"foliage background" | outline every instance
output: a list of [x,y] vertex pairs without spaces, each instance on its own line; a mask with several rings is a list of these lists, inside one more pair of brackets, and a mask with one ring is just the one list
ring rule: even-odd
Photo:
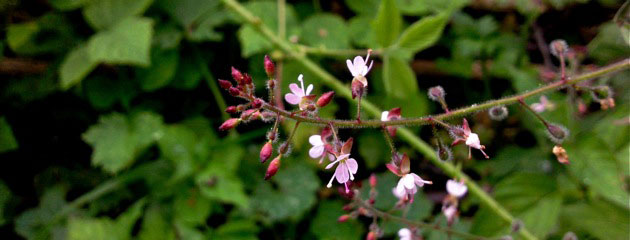
[[[314,125],[301,128],[295,139],[292,155],[284,160],[280,172],[270,181],[263,181],[265,166],[257,160],[268,126],[254,122],[227,133],[215,130],[228,115],[221,113],[226,104],[238,103],[217,89],[216,78],[229,78],[230,65],[251,73],[262,96],[265,77],[261,62],[265,53],[283,61],[283,91],[302,72],[319,94],[328,90],[315,76],[288,58],[216,0],[40,0],[24,1],[6,0],[0,2],[3,28],[0,44],[0,157],[0,234],[5,239],[336,239],[361,239],[366,232],[370,219],[353,220],[339,225],[336,220],[346,200],[324,185],[331,173],[308,157],[308,136],[319,131]],[[343,61],[353,55],[321,53],[325,50],[356,49],[389,47],[369,75],[370,87],[368,97],[385,109],[403,106],[403,116],[417,116],[438,112],[439,106],[426,100],[426,88],[440,84],[446,89],[449,106],[458,107],[528,90],[541,85],[540,70],[553,64],[537,49],[535,30],[548,42],[559,37],[581,51],[582,66],[601,65],[630,56],[627,31],[610,22],[623,1],[608,0],[484,1],[441,1],[317,0],[313,1],[288,1],[286,11],[286,38],[302,45],[315,60],[340,79],[351,80]],[[465,161],[467,150],[457,146],[453,152],[463,168],[540,238],[559,239],[566,231],[573,231],[582,239],[628,239],[630,222],[628,190],[630,169],[628,87],[629,71],[617,75],[594,80],[614,88],[617,107],[603,112],[588,94],[579,98],[588,105],[588,114],[577,115],[575,103],[563,92],[548,95],[557,108],[543,114],[548,120],[566,125],[573,133],[565,146],[571,158],[571,165],[559,165],[550,151],[552,145],[537,120],[511,105],[509,119],[494,123],[482,112],[469,117],[491,157],[488,161],[477,156]],[[358,180],[367,178],[372,171],[379,175],[379,193],[375,206],[386,210],[396,202],[390,191],[397,179],[382,166],[390,160],[386,144],[376,130],[343,130],[342,137],[355,136],[355,155],[359,162]],[[409,219],[445,223],[439,212],[446,176],[401,142],[400,149],[412,156],[413,170],[436,183],[423,189],[408,214]],[[470,195],[463,200],[461,218],[453,228],[485,236],[499,236],[511,233],[509,224],[504,224]],[[278,24],[276,1],[251,1],[242,3],[275,31]],[[325,117],[352,118],[354,103],[339,98],[321,113]],[[393,237],[401,224],[381,222],[387,237]],[[428,142],[434,141],[430,128],[414,128],[418,135]],[[448,239],[443,233],[425,231],[426,239]],[[414,36],[399,35],[411,26],[419,28]],[[418,20],[426,20],[423,26],[411,25]],[[583,69],[572,65],[572,73]]]

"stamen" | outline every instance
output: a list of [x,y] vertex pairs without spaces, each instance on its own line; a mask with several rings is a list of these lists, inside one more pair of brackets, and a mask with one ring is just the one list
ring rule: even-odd
[[327,188],[331,188],[333,179],[335,178],[335,177],[334,173],[327,185]]

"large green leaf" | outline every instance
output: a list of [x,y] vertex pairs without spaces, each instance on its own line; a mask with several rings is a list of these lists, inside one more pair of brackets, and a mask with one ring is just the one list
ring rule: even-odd
[[0,153],[1,153],[17,149],[19,145],[13,134],[12,128],[11,127],[4,116],[0,117]]
[[227,12],[220,8],[219,0],[183,0],[179,1],[165,0],[161,0],[157,2],[159,6],[170,15],[183,27],[188,38],[194,41],[200,41],[207,40],[216,41],[221,39],[222,35],[218,32],[214,31],[216,27],[225,22],[227,18]]
[[147,209],[145,214],[142,220],[142,225],[139,233],[136,239],[145,240],[175,240],[175,233],[171,224],[167,219],[166,208],[157,204],[153,204]]
[[68,240],[126,240],[131,239],[131,232],[135,223],[142,213],[142,209],[145,201],[140,200],[129,208],[129,209],[118,217],[115,221],[108,218],[87,218],[71,217],[68,222]]
[[372,17],[364,16],[357,16],[350,19],[348,23],[348,27],[349,33],[351,40],[355,45],[368,48],[371,47],[377,47],[377,43],[373,29],[369,27],[373,19]]
[[55,225],[52,222],[59,210],[63,208],[66,204],[65,197],[66,192],[64,188],[58,186],[47,188],[40,200],[38,207],[24,211],[15,220],[15,232],[22,237],[31,240],[50,239],[51,227]]
[[356,13],[371,17],[375,16],[377,13],[378,8],[380,0],[345,0],[346,5],[352,10]]
[[88,42],[87,50],[89,58],[94,62],[101,62],[113,64],[128,64],[144,66],[148,66],[150,62],[150,54],[149,54],[153,32],[153,20],[148,18],[134,17],[130,17],[121,21],[107,30],[102,31],[92,36]]
[[403,22],[402,17],[396,5],[395,0],[382,0],[379,8],[378,13],[372,25],[374,29],[375,34],[377,42],[383,47],[387,47],[391,45],[398,37],[401,31]]
[[231,203],[246,210],[249,206],[249,197],[245,194],[242,180],[234,173],[245,153],[242,147],[235,145],[229,146],[222,146],[221,148],[213,149],[211,156],[207,159],[211,161],[207,165],[196,177],[197,184],[203,196],[212,199],[227,203]]
[[310,16],[303,22],[301,35],[303,40],[309,45],[315,47],[322,47],[332,49],[345,49],[349,48],[349,39],[348,28],[344,20],[339,16],[331,14],[316,14]]
[[446,24],[449,16],[448,12],[444,12],[440,14],[432,16],[427,16],[407,27],[396,44],[399,47],[410,50],[415,53],[422,50],[434,44],[439,39]]
[[83,10],[83,14],[87,22],[94,28],[98,30],[102,30],[115,25],[124,19],[128,18],[128,17],[141,15],[151,4],[153,0],[135,0],[131,1],[125,0],[100,0],[96,1],[91,1]]
[[151,54],[151,67],[138,69],[137,73],[137,77],[140,82],[141,89],[147,92],[153,91],[168,85],[176,73],[179,59],[179,52],[176,50],[169,50],[165,51],[153,51]]
[[386,55],[384,59],[383,79],[386,92],[389,97],[400,99],[405,99],[417,94],[419,91],[415,75],[408,62],[391,55]]

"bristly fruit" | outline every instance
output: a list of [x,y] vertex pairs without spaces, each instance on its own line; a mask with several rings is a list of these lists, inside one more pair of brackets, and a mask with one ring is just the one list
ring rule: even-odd
[[488,110],[488,114],[491,119],[496,121],[500,121],[504,119],[508,116],[508,109],[504,106],[500,105],[502,106],[497,106],[493,107]]
[[568,45],[565,40],[559,39],[558,39],[551,42],[549,48],[550,46],[550,51],[552,54],[553,55],[559,58],[561,56],[565,56],[568,51],[569,50]]
[[442,87],[438,85],[439,86],[436,86],[429,88],[428,93],[427,93],[429,98],[434,101],[440,102],[441,101],[444,99],[446,93]]
[[563,126],[550,123],[546,125],[547,129],[548,137],[554,142],[558,144],[562,143],[569,136],[569,132],[568,129]]

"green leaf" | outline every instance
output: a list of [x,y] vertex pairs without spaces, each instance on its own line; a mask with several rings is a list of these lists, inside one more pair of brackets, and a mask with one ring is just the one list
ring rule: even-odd
[[49,0],[49,2],[55,9],[63,11],[67,11],[76,9],[81,7],[90,2],[90,0]]
[[345,0],[346,5],[352,10],[356,13],[368,16],[371,18],[377,14],[377,12],[380,0]]
[[[4,116],[0,117],[0,153],[1,153],[14,150],[18,148],[19,147],[18,143],[13,134],[12,128],[11,127]],[[0,217],[1,219],[1,214]]]
[[87,218],[71,217],[68,222],[68,240],[126,240],[131,239],[132,230],[136,221],[142,214],[142,210],[146,201],[142,200],[139,200],[130,207],[114,221],[108,218]]
[[136,239],[145,240],[172,240],[176,239],[173,230],[173,228],[167,219],[166,219],[163,207],[156,204],[150,206],[143,217],[142,224],[140,231]]
[[422,0],[397,0],[396,2],[401,12],[402,13],[406,15],[420,15],[428,13],[430,9],[430,6],[427,6],[426,1]]
[[212,239],[217,239],[240,240],[253,240],[260,239],[255,235],[259,232],[259,227],[251,220],[232,220],[218,227],[214,233]]
[[179,52],[176,50],[170,50],[166,51],[153,51],[151,54],[151,66],[147,68],[141,68],[137,70],[137,78],[140,82],[140,86],[143,91],[150,92],[159,89],[169,84],[176,72],[179,59]]
[[205,223],[206,218],[210,215],[212,206],[210,201],[207,199],[202,197],[199,192],[195,189],[186,189],[176,196],[173,207],[175,218],[177,220],[192,226],[200,225]]
[[88,50],[87,46],[79,46],[66,55],[61,65],[60,70],[60,84],[62,89],[66,90],[75,85],[79,83],[98,65],[98,62],[93,61],[88,54]]
[[579,231],[588,233],[594,237],[600,239],[626,239],[630,234],[630,228],[628,228],[628,219],[630,219],[630,212],[626,209],[620,208],[614,205],[608,204],[604,201],[596,200],[589,203],[577,203],[563,207],[561,214],[561,222],[567,226],[572,231]]
[[373,17],[363,16],[357,16],[350,19],[348,23],[348,27],[349,33],[351,40],[355,45],[368,48],[369,47],[376,47],[377,43],[375,37],[375,35],[371,27],[365,27],[369,26],[372,21]]
[[216,0],[181,0],[177,1],[167,0],[158,0],[157,5],[162,9],[168,13],[171,17],[186,28],[190,28],[192,24],[201,22],[202,17],[208,13],[216,14],[220,3]]
[[202,77],[201,71],[199,69],[199,63],[193,58],[185,57],[187,58],[181,58],[176,71],[173,81],[171,81],[171,86],[175,88],[188,90],[193,89],[198,86],[201,81]]
[[301,35],[303,40],[309,45],[315,47],[321,47],[331,49],[345,49],[349,48],[349,40],[348,28],[344,20],[339,16],[331,14],[320,14],[312,15],[303,22]]
[[[268,40],[257,32],[253,27],[248,24],[244,24],[237,32],[238,37],[241,44],[242,52],[243,57],[251,57],[253,54],[267,52],[271,50],[273,46]],[[264,24],[275,32],[277,32],[278,22],[276,1],[253,1],[245,4],[245,7],[249,10],[256,16],[260,18]],[[296,14],[292,6],[288,4],[286,7],[286,33],[287,39],[292,36],[297,35],[298,31],[297,25],[298,25]]]
[[212,152],[212,156],[207,159],[211,160],[208,164],[196,177],[196,181],[202,195],[208,198],[228,203],[231,203],[241,208],[245,209],[249,207],[249,200],[247,195],[245,194],[243,184],[241,179],[235,175],[235,171],[244,155],[245,151],[240,147],[235,144],[230,146],[216,149]]
[[402,34],[396,45],[402,48],[410,50],[414,53],[422,50],[434,44],[439,39],[448,20],[449,14],[445,12],[437,15],[425,17],[406,28]]
[[391,45],[398,37],[402,28],[402,17],[396,5],[395,0],[382,0],[379,8],[378,13],[372,25],[374,29],[375,34],[377,42],[383,47],[387,47]]
[[39,32],[40,28],[36,21],[31,21],[33,22],[29,22],[18,24],[12,24],[8,26],[6,36],[6,40],[9,47],[14,51],[19,53],[26,46],[30,43],[31,39],[35,37],[35,35]]
[[83,14],[86,20],[94,29],[101,30],[114,26],[123,20],[129,17],[141,15],[151,4],[153,0],[136,0],[132,1],[124,0],[101,0],[97,1],[91,1],[83,10]]
[[417,95],[419,91],[415,75],[408,63],[394,56],[386,55],[384,59],[383,78],[385,89],[388,96],[398,99],[406,99],[414,95]]
[[61,209],[66,205],[65,196],[65,191],[62,187],[54,186],[46,190],[40,200],[38,207],[24,211],[15,220],[15,232],[19,235],[29,240],[44,239],[50,239],[50,228],[55,225],[51,222],[60,209]]
[[383,163],[389,162],[389,155],[385,155],[390,153],[384,150],[383,146],[387,146],[387,142],[383,138],[382,134],[370,133],[364,133],[359,136],[357,140],[359,153],[364,160],[368,169],[373,169]]
[[153,32],[153,21],[148,18],[131,17],[121,21],[107,30],[101,31],[90,38],[87,48],[88,55],[93,62],[101,62],[113,64],[129,64],[143,66],[148,66],[150,63],[150,54],[149,54]]
[[87,99],[94,108],[102,110],[111,108],[114,104],[119,103],[123,106],[128,106],[130,100],[138,94],[136,87],[132,81],[128,81],[128,79],[122,78],[110,78],[100,75],[95,75],[97,76],[90,77],[85,80],[82,85]]
[[621,29],[615,23],[609,22],[611,23],[604,24],[600,26],[598,35],[588,44],[587,48],[589,49],[588,54],[602,64],[617,59],[627,57],[630,53],[630,49],[627,44],[630,44],[630,38],[623,35]]
[[310,226],[310,232],[317,237],[317,239],[360,239],[363,232],[364,232],[363,225],[353,219],[343,223],[338,223],[337,220],[341,215],[348,214],[342,210],[343,203],[339,201],[324,201],[319,206],[312,223]]
[[76,38],[73,33],[73,29],[69,27],[70,23],[63,15],[55,13],[49,13],[40,17],[34,21],[16,24],[12,24],[7,27],[6,38],[7,44],[12,51],[21,55],[33,55],[49,53],[60,53],[64,52],[75,44]]
[[172,125],[165,128],[165,132],[164,137],[159,139],[158,144],[162,157],[172,161],[172,162],[175,167],[176,171],[174,179],[179,179],[189,175],[198,167],[195,162],[194,149],[197,139],[192,129],[182,125]]

